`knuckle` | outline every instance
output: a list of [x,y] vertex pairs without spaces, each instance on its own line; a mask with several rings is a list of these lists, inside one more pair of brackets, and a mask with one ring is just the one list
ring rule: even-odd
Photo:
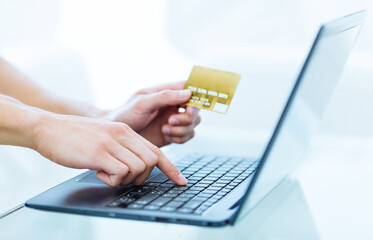
[[160,92],[161,97],[165,99],[167,99],[171,98],[171,95],[173,93],[169,90],[164,90]]
[[147,166],[149,167],[153,167],[157,164],[158,160],[158,156],[156,154],[152,153],[151,153],[149,157],[146,160]]
[[111,125],[111,131],[116,135],[120,135],[127,134],[131,132],[131,128],[126,124],[122,123],[115,123]]
[[108,136],[104,136],[100,138],[100,141],[99,148],[102,150],[108,149],[106,148],[111,145],[112,143],[113,145],[113,141],[114,141],[112,137]]
[[161,150],[159,150],[161,149],[153,145],[150,147],[153,149],[151,149],[156,156],[157,158],[157,162],[159,158],[160,157],[157,157],[163,154]]
[[127,166],[123,164],[120,164],[117,169],[118,170],[118,174],[122,175],[121,176],[121,178],[123,178],[128,174],[129,170]]
[[110,181],[109,182],[109,186],[114,187],[118,186],[120,184],[120,180],[118,176],[114,175],[110,175],[109,177]]
[[140,174],[146,170],[146,166],[145,163],[141,162],[140,162],[135,165],[137,166],[134,166],[133,171],[133,173],[137,175]]
[[96,146],[93,150],[92,148],[88,156],[88,160],[92,166],[92,168],[97,169],[97,170],[102,169],[102,165],[103,167],[105,157],[106,157],[102,148],[103,147],[98,147]]

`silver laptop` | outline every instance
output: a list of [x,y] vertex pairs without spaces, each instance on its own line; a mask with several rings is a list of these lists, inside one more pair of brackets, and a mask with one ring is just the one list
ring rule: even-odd
[[143,186],[138,187],[131,185],[114,188],[108,187],[95,177],[95,171],[88,171],[38,195],[27,201],[24,205],[33,208],[70,213],[109,217],[206,226],[223,226],[229,224],[233,224],[251,210],[293,170],[301,160],[301,156],[317,127],[354,44],[359,34],[365,11],[361,11],[335,20],[322,25],[301,70],[270,140],[261,158],[256,160],[237,156],[219,156],[192,154],[181,157],[175,164],[188,179],[188,186],[177,186],[156,168]]

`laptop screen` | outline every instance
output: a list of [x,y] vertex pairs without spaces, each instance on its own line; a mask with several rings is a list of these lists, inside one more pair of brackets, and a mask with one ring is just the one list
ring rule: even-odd
[[260,163],[246,194],[245,198],[239,209],[239,218],[244,216],[294,169],[301,160],[301,156],[304,152],[311,138],[317,127],[350,53],[357,37],[360,29],[361,18],[364,13],[360,13],[342,18],[326,24],[322,26],[314,42],[310,52],[304,64],[273,134],[264,152]]

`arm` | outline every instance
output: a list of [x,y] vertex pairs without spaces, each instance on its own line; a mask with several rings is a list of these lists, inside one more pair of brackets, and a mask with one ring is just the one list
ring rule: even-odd
[[161,147],[172,142],[177,143],[183,143],[194,137],[194,129],[201,121],[198,110],[189,106],[184,113],[178,113],[178,106],[184,104],[190,97],[192,93],[188,90],[182,90],[185,82],[177,82],[140,90],[130,98],[127,103],[118,108],[110,110],[103,110],[88,104],[81,102],[76,102],[53,95],[39,86],[14,68],[4,60],[0,58],[0,94],[4,94],[15,98],[26,104],[52,112],[67,115],[73,115],[105,119],[127,124],[138,133],[156,146]]
[[140,185],[146,180],[155,166],[165,173],[171,180],[180,185],[186,185],[186,180],[179,171],[163,154],[158,148],[132,130],[126,124],[90,118],[55,114],[28,106],[13,98],[0,94],[0,144],[21,146],[33,149],[52,161],[64,166],[76,168],[85,168],[97,170],[97,177],[110,186],[125,185],[129,183]]
[[46,110],[52,112],[60,114],[93,117],[99,117],[106,112],[86,103],[73,101],[56,96],[47,91],[28,78],[0,57],[0,94],[10,96],[20,101],[25,104]]

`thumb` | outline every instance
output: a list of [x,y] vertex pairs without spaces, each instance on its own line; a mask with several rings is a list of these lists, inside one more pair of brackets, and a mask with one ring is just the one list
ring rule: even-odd
[[172,106],[185,103],[186,102],[190,99],[191,95],[191,91],[189,90],[164,90],[159,92],[153,93],[148,95],[146,99],[148,103],[150,108],[155,109],[157,109],[168,106]]

